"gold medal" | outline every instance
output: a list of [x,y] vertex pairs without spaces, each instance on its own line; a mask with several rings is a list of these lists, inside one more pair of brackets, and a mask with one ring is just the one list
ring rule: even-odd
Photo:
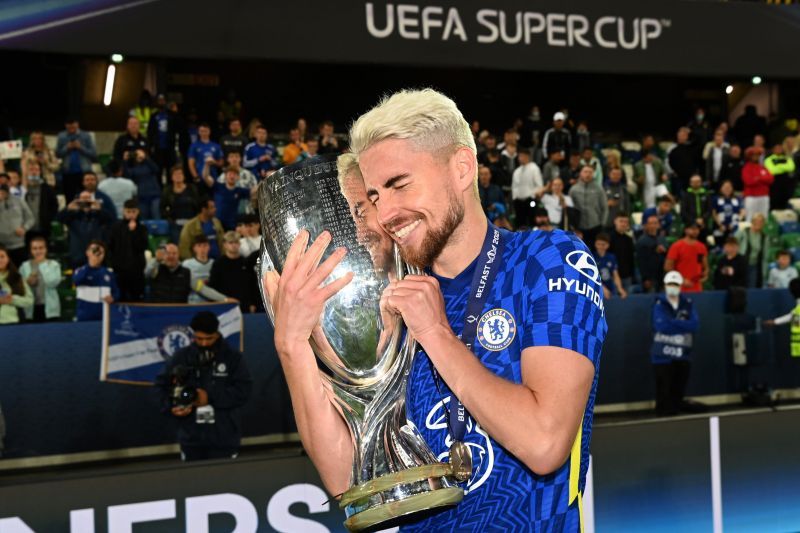
[[454,441],[449,450],[449,462],[453,471],[453,477],[459,482],[465,482],[470,479],[472,472],[472,462],[471,451],[465,443],[460,441]]

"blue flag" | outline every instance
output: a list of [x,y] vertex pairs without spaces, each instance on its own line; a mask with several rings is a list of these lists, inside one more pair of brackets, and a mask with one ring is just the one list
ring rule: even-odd
[[243,350],[243,318],[237,303],[214,303],[191,305],[174,305],[114,303],[105,305],[103,321],[103,342],[100,380],[105,381],[144,384],[151,384],[169,358],[177,351],[191,344],[194,337],[189,325],[193,316],[200,311],[212,311],[220,321],[219,332],[231,347]]

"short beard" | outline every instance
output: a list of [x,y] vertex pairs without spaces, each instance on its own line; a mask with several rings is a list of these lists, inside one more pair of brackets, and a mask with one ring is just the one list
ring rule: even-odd
[[450,190],[449,195],[450,205],[444,220],[439,228],[432,228],[425,237],[423,241],[417,250],[400,247],[401,256],[405,262],[414,267],[423,268],[430,266],[433,262],[441,253],[449,241],[453,233],[463,220],[464,216],[464,205],[454,193]]

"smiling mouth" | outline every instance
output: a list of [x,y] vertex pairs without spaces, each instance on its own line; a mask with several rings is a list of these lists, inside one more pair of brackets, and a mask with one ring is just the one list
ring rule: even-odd
[[422,221],[418,219],[414,221],[392,233],[394,237],[401,240],[411,233]]

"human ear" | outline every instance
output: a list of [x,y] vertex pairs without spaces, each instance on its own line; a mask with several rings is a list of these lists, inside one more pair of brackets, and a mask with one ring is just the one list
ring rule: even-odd
[[477,178],[477,161],[475,153],[470,149],[466,147],[459,147],[453,155],[451,161],[455,167],[456,173],[456,185],[458,190],[465,191],[472,188]]

